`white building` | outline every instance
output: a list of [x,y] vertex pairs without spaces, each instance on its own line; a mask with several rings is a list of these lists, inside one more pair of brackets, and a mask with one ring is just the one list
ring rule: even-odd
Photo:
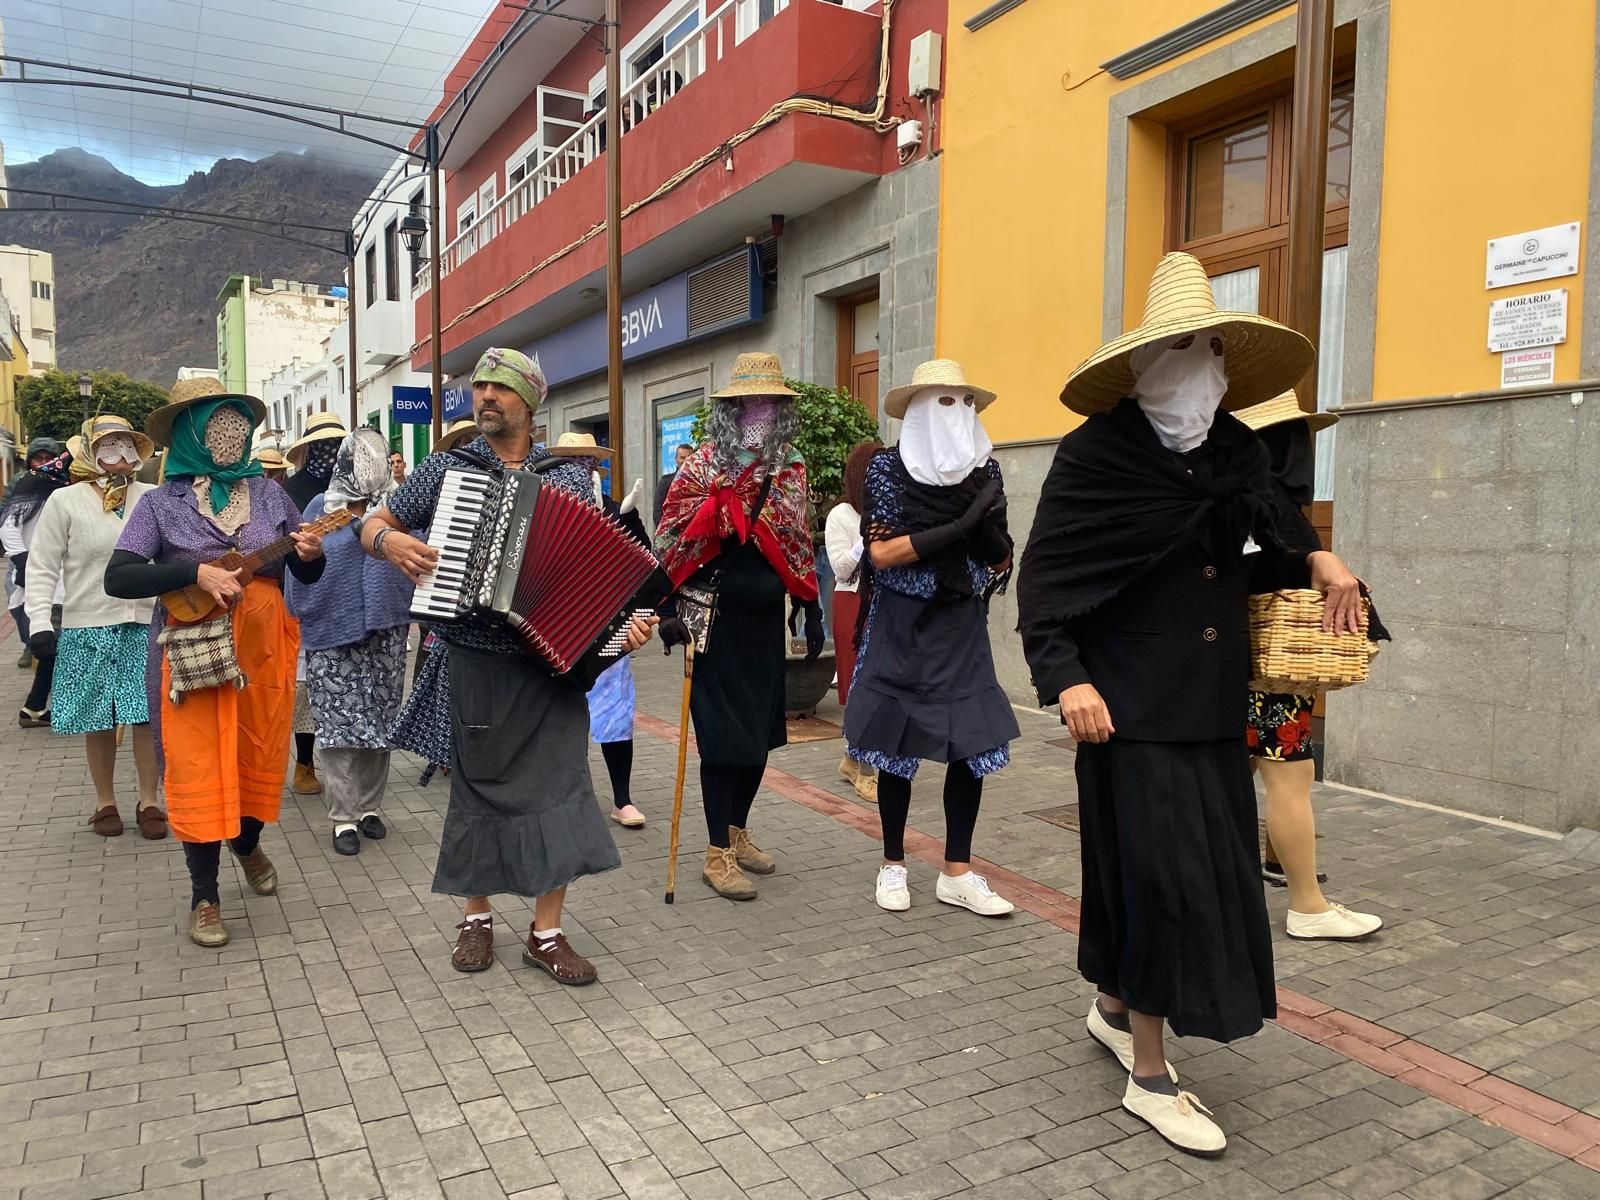
[[244,275],[232,275],[218,296],[217,334],[218,358],[216,372],[227,391],[263,397],[267,383],[283,365],[293,360],[312,361],[319,357],[331,330],[344,320],[347,304],[342,289],[276,279],[269,282]]
[[20,329],[28,348],[30,372],[38,376],[57,365],[53,257],[49,252],[17,245],[0,245],[0,290],[10,299],[13,311],[20,319]]

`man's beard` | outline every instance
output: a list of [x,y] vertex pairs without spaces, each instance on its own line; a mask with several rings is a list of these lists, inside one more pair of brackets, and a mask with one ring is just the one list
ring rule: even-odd
[[518,424],[512,414],[500,409],[484,409],[477,416],[477,424],[482,432],[489,435],[513,434],[519,432]]

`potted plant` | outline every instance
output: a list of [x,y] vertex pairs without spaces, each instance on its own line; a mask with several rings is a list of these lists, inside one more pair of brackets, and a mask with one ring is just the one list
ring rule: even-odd
[[[854,445],[879,438],[879,424],[865,405],[842,388],[832,388],[788,378],[784,382],[797,393],[795,404],[799,427],[793,443],[805,463],[809,496],[811,532],[819,563],[819,584],[826,572],[822,532],[827,512],[842,496],[844,460]],[[810,717],[829,690],[835,669],[835,656],[829,645],[816,660],[806,661],[804,637],[796,638],[791,632],[786,678],[786,713]],[[702,408],[692,432],[697,442],[703,439],[703,426],[708,410]],[[820,598],[826,614],[829,600],[825,591]]]

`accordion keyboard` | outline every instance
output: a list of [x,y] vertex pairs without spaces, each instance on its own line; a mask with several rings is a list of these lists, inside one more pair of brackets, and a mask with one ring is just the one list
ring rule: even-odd
[[445,472],[426,543],[439,552],[439,560],[434,570],[416,586],[410,613],[420,620],[450,621],[459,618],[470,606],[471,598],[468,593],[474,574],[470,561],[474,536],[482,520],[493,486],[492,477],[486,472],[463,469],[451,469]]

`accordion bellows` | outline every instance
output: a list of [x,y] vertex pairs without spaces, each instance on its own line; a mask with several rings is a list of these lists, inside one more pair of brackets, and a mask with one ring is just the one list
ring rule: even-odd
[[1263,692],[1305,694],[1338,689],[1365,682],[1376,647],[1367,637],[1371,602],[1362,596],[1359,633],[1328,633],[1321,628],[1326,604],[1322,593],[1309,589],[1289,589],[1249,596],[1249,622],[1252,664],[1250,688]]

